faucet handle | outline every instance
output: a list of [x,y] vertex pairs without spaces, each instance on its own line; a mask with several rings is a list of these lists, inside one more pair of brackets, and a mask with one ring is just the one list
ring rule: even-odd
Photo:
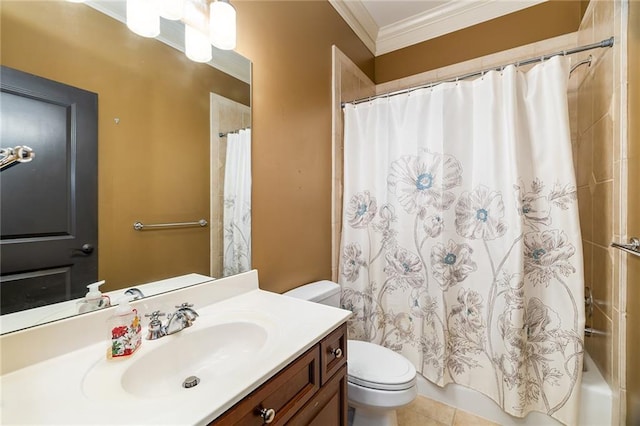
[[151,318],[151,321],[149,322],[152,322],[159,319],[160,316],[165,316],[166,314],[159,311],[160,310],[155,310],[157,311],[153,311],[151,314],[145,314],[145,317]]
[[149,314],[145,314],[145,318],[146,317],[152,318],[151,319],[148,326],[148,333],[146,337],[147,340],[154,340],[162,337],[166,335],[166,331],[162,324],[162,323],[159,317],[166,315],[157,310]]
[[175,308],[181,309],[182,308],[193,308],[194,304],[191,304],[187,302],[185,302],[180,305],[176,305]]

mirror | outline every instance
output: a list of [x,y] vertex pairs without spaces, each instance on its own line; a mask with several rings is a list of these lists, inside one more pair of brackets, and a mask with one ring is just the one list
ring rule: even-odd
[[[181,23],[162,20],[161,37],[149,39],[135,35],[123,24],[125,1],[95,1],[80,4],[63,1],[3,1],[0,19],[1,65],[98,94],[97,153],[98,242],[93,252],[98,261],[96,279],[107,281],[100,290],[109,292],[185,275],[185,285],[239,272],[250,266],[250,231],[244,236],[245,251],[230,253],[244,263],[236,268],[224,264],[224,253],[229,247],[223,228],[225,204],[224,181],[233,182],[226,164],[227,144],[239,131],[250,127],[250,61],[235,53],[213,49],[213,59],[208,65],[189,61],[181,50],[184,42]],[[207,225],[134,230],[134,222],[141,222],[146,225],[191,222],[206,219]],[[67,290],[66,299],[81,297],[87,292],[84,283],[80,293]],[[37,152],[31,164],[38,161]]]

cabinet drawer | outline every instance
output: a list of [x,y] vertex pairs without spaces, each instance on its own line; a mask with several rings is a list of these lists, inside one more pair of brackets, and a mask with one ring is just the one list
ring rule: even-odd
[[347,362],[347,326],[345,322],[320,342],[320,369],[321,385],[323,385]]
[[319,388],[320,384],[320,377],[319,373],[320,363],[319,345],[316,345],[279,373],[229,410],[219,418],[214,421],[209,425],[262,425],[266,423],[260,412],[271,410],[275,413],[271,425],[280,425],[285,423],[309,401]]

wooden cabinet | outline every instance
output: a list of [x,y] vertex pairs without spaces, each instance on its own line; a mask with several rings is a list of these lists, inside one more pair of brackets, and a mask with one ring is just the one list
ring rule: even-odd
[[347,409],[346,324],[343,324],[274,376],[210,424],[218,426],[229,425],[290,425],[347,426]]
[[337,425],[347,425],[347,368],[344,364],[313,397],[287,424],[304,426],[307,425],[328,426]]

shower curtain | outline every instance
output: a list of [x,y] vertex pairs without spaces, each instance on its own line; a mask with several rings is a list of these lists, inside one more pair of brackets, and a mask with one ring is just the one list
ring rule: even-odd
[[227,145],[225,166],[224,191],[223,234],[224,238],[223,275],[227,276],[250,270],[251,266],[251,129],[245,129],[235,133],[228,133],[227,138]]
[[511,65],[502,72],[490,72],[477,80],[449,83],[356,105],[348,103],[344,109],[344,198],[339,279],[342,286],[342,306],[355,314],[349,324],[349,337],[381,344],[405,355],[427,379],[441,386],[452,382],[478,390],[495,400],[505,411],[520,418],[532,410],[544,412],[567,424],[576,424],[582,360],[584,317],[582,253],[567,104],[568,58],[555,57],[523,73]]

